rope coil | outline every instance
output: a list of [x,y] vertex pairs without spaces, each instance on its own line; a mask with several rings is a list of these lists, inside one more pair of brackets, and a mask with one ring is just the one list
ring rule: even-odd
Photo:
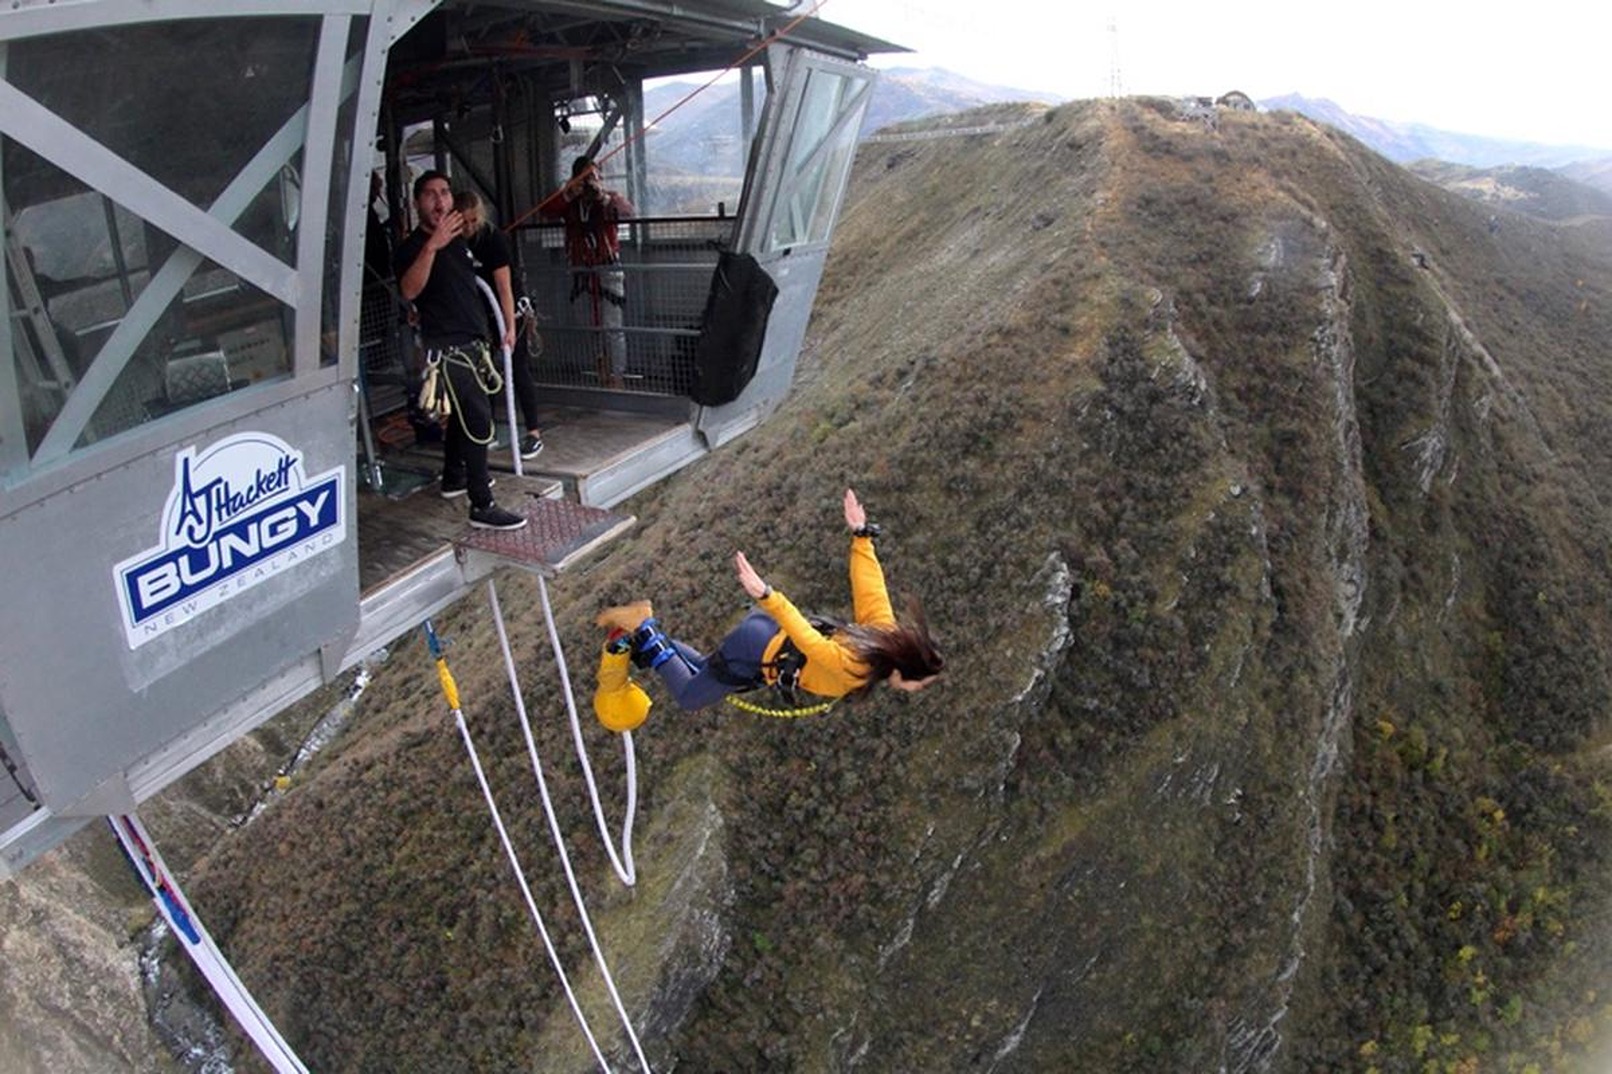
[[726,698],[728,703],[741,710],[752,714],[778,718],[803,718],[828,713],[837,703],[838,699],[832,699],[814,705],[785,708],[777,708],[765,706],[747,700],[737,694],[729,694]]

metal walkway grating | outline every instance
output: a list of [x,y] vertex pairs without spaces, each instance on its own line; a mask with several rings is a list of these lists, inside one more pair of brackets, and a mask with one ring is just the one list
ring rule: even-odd
[[510,532],[469,528],[455,542],[458,547],[491,555],[551,575],[561,572],[582,556],[630,529],[637,522],[633,516],[623,515],[561,499],[535,498],[518,505],[506,505],[525,514],[529,521],[528,527]]

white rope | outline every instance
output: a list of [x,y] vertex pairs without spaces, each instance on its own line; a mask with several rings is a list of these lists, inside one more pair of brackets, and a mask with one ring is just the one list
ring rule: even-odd
[[[616,986],[585,905],[555,812],[533,736],[494,581],[489,578],[488,591],[495,624],[528,753],[553,841],[560,858],[572,896],[602,978],[624,1028],[632,1044],[641,1069],[648,1074],[651,1069]],[[564,657],[560,647],[546,588],[539,574],[543,605],[568,706],[575,721],[575,707]],[[629,776],[629,803],[635,802],[635,779]],[[593,805],[599,810],[596,792]],[[629,825],[633,807],[629,804]],[[592,791],[592,777],[589,773],[589,784]],[[630,741],[627,748],[631,759]]]
[[500,304],[491,287],[478,274],[476,282],[490,306],[497,328],[504,369],[505,396],[508,426],[510,431],[513,471],[516,476],[523,476],[523,463],[520,450],[520,438],[517,432],[512,355],[510,348],[502,346],[506,325]]
[[133,814],[107,817],[108,822],[159,911],[175,937],[219,999],[278,1074],[307,1074],[307,1068],[251,995],[195,913],[138,817]]
[[616,851],[603,810],[582,730],[581,722],[544,579],[538,574],[539,589],[549,636],[555,652],[575,748],[583,771],[598,829],[616,873],[625,885],[631,887],[637,882],[632,850],[632,839],[637,803],[635,750],[631,732],[623,732],[626,790],[626,805],[622,828],[620,856]]
[[610,1068],[590,1028],[569,981],[534,899],[517,855],[512,845],[486,778],[461,708],[455,708],[453,712],[479,784],[481,788],[496,830],[512,867],[526,904],[539,932],[546,951],[564,989],[568,1001],[601,1070],[609,1074]]

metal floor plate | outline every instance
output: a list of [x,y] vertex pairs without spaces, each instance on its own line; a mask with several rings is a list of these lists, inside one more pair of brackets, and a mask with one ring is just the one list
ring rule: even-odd
[[525,515],[529,521],[525,528],[507,531],[468,528],[454,542],[462,549],[480,552],[549,574],[557,574],[583,555],[621,534],[635,524],[635,518],[561,499],[536,498],[507,506]]

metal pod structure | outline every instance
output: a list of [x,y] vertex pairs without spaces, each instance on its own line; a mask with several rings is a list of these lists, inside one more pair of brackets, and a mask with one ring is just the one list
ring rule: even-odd
[[[11,875],[96,816],[126,813],[248,731],[464,595],[511,555],[551,574],[624,527],[610,507],[762,421],[788,393],[875,77],[861,60],[895,47],[767,0],[231,0],[11,0],[0,13],[0,312],[0,877]],[[407,232],[411,176],[434,166],[481,194],[511,241],[520,291],[539,312],[530,362],[544,407],[545,454],[499,474],[499,502],[559,526],[535,552],[466,544],[463,513],[429,489],[433,450],[406,421],[414,357],[407,315],[374,248]],[[623,302],[608,324],[580,303],[560,224],[531,212],[586,152],[637,208],[620,229]],[[691,150],[663,119],[664,80],[726,73],[679,110],[698,132]],[[742,262],[767,283],[770,303],[732,314],[755,322],[732,331],[729,268]],[[700,386],[728,357],[713,339],[754,344],[720,403]],[[687,165],[689,154],[733,162],[726,180]]]

